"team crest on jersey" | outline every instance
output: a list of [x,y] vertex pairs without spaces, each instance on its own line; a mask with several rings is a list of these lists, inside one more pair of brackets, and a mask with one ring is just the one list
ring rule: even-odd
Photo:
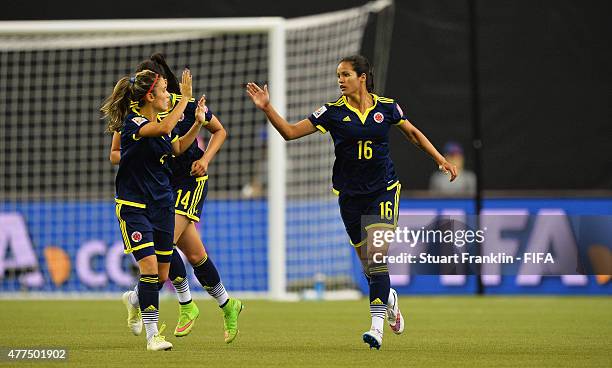
[[317,118],[319,118],[327,109],[325,105],[323,106],[322,106],[317,110],[314,113],[313,111],[313,115]]
[[380,112],[376,112],[378,113],[375,113],[373,118],[376,123],[382,123],[384,119],[384,117],[382,113]]
[[139,126],[144,123],[147,119],[143,117],[139,116],[137,116],[131,119],[135,124],[137,124]]
[[404,115],[402,110],[400,106],[398,105],[400,104],[396,104],[396,107],[400,115],[400,117],[404,117],[402,116]]
[[142,239],[142,234],[138,231],[134,231],[131,235],[131,237],[132,241],[136,242],[140,242]]

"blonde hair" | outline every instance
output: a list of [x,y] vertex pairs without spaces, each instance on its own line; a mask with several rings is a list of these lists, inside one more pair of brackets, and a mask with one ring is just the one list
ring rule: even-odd
[[144,70],[131,77],[125,76],[118,81],[114,88],[112,93],[106,98],[100,110],[103,115],[102,119],[108,119],[108,125],[107,130],[110,132],[120,131],[124,120],[128,113],[131,101],[138,101],[140,104],[145,95],[149,92],[151,92],[154,85],[159,78],[158,74],[149,70]]

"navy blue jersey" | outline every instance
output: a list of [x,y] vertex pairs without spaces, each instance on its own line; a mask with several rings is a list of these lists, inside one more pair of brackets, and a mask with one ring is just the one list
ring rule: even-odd
[[[191,168],[191,164],[202,157],[203,153],[198,144],[196,139],[188,149],[178,156],[172,156],[169,162],[173,174],[173,178],[182,178],[190,175]],[[195,112],[197,108],[197,103],[193,97],[188,103],[179,121],[173,131],[180,137],[186,134],[191,128],[195,121]],[[170,103],[172,107],[168,110],[157,115],[158,121],[160,121],[168,115],[182,98],[180,94],[170,93]],[[204,126],[211,121],[213,114],[211,110],[206,107],[205,120]],[[139,109],[137,102],[131,102],[131,108],[133,112],[138,113]]]
[[368,194],[392,185],[398,180],[395,171],[393,163],[389,155],[389,140],[388,135],[390,127],[401,123],[406,119],[399,105],[391,99],[372,94],[374,105],[363,113],[349,105],[344,95],[335,102],[327,103],[312,114],[308,118],[313,125],[323,133],[329,132],[334,142],[336,159],[333,168],[333,185],[334,191],[351,195]]
[[168,206],[173,206],[173,192],[170,183],[171,172],[168,161],[172,154],[172,143],[179,137],[174,133],[160,137],[136,137],[142,127],[151,122],[146,117],[134,112],[130,112],[125,119],[121,131],[121,157],[118,171],[116,177],[116,194],[119,201],[129,202],[133,205],[143,205],[155,207]]
[[[181,178],[190,175],[191,168],[191,164],[202,157],[203,152],[198,145],[197,140],[195,140],[186,151],[177,157],[173,157],[170,162],[170,166],[173,172],[174,178]],[[177,135],[181,137],[185,135],[191,128],[195,121],[195,113],[197,106],[197,102],[192,98],[187,105],[183,114],[176,126],[174,130]],[[162,119],[167,116],[181,99],[183,97],[178,94],[171,94],[171,108],[167,111],[159,114],[158,119]],[[204,126],[211,121],[213,113],[206,107],[205,120]]]

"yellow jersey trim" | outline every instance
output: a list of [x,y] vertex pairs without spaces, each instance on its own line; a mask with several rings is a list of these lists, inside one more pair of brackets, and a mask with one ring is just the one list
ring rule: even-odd
[[393,99],[385,97],[379,96],[378,99],[381,103],[394,103],[395,101]]
[[199,217],[195,215],[191,215],[186,212],[180,210],[174,209],[174,213],[178,214],[176,215],[181,215],[186,217],[192,221],[200,222],[200,218]]
[[365,229],[366,231],[372,228],[377,227],[388,228],[395,229],[396,225],[392,224],[384,223],[376,223],[366,226]]
[[179,138],[178,134],[176,137],[175,135],[175,138],[171,140],[171,144],[172,143],[176,142]]
[[342,98],[346,107],[357,115],[363,124],[365,124],[365,122],[370,112],[376,107],[378,100],[378,96],[374,94],[371,94],[371,95],[373,99],[373,105],[364,111],[363,115],[358,109],[354,107],[349,104],[346,98],[346,96],[342,96]]
[[387,190],[390,190],[394,188],[399,185],[399,180],[397,181],[391,185],[387,187]]
[[332,190],[332,193],[338,196],[339,196],[340,192],[334,188],[332,186],[331,192]]
[[130,249],[124,251],[125,254],[129,254],[130,253],[147,247],[154,246],[154,244],[153,242],[149,242],[135,247],[131,247]]
[[332,102],[328,102],[327,105],[332,106],[340,106],[344,104],[345,103],[344,96],[339,97],[336,101]]
[[175,214],[178,214],[184,216],[193,221],[199,222],[200,220],[200,218],[199,217],[188,213],[177,209],[175,209]]
[[155,250],[155,254],[158,255],[171,255],[173,252],[173,250],[165,251]]
[[356,248],[358,248],[362,246],[362,245],[366,243],[367,239],[365,239],[356,244],[354,243],[350,240],[349,241],[352,246]]
[[126,223],[121,217],[121,210],[122,204],[117,202],[116,207],[116,215],[118,219],[122,236],[123,238],[125,248],[124,252],[129,251],[130,251],[131,247],[130,239],[127,233],[127,227]]
[[402,124],[403,123],[408,121],[405,119],[400,119],[400,121],[398,121],[400,122],[393,124],[397,126]]
[[139,203],[125,200],[120,199],[116,198],[115,201],[117,203],[126,205],[139,208],[146,208],[146,204]]
[[316,125],[316,128],[321,132],[319,133],[323,134],[327,133],[327,130],[320,125]]
[[208,179],[208,175],[204,175],[206,176],[198,177],[196,178],[196,182],[202,181],[206,181]]
[[[197,209],[197,205],[202,197],[205,186],[206,180],[199,180],[201,181],[197,181],[197,185],[192,197],[192,201],[190,206],[188,210],[187,211],[188,217],[191,218],[190,215],[197,218],[195,214]],[[199,217],[198,220],[199,222]]]
[[395,197],[394,220],[394,224],[397,228],[397,225],[399,217],[399,208],[401,192],[401,184],[402,183],[398,184],[395,195]]

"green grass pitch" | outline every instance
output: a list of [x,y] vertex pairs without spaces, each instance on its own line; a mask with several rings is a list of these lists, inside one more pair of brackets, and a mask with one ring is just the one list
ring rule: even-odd
[[125,325],[125,310],[120,300],[86,301],[71,300],[41,301],[16,301],[0,300],[0,347],[9,348],[44,347],[64,347],[70,349],[68,362],[8,362],[0,360],[0,366],[31,367],[56,366],[101,367],[117,366],[126,367],[273,367],[405,367],[612,367],[612,297],[402,297],[400,306],[406,318],[406,329],[403,335],[395,336],[387,327],[381,351],[369,350],[360,337],[369,326],[368,301],[310,302],[287,303],[256,300],[247,300],[240,321],[240,333],[234,344],[226,345],[223,341],[221,312],[212,300],[198,300],[201,314],[190,336],[176,339],[172,334],[176,321],[178,306],[170,299],[161,303],[160,320],[167,323],[166,338],[174,344],[174,350],[167,352],[147,352],[144,336],[133,337]]

